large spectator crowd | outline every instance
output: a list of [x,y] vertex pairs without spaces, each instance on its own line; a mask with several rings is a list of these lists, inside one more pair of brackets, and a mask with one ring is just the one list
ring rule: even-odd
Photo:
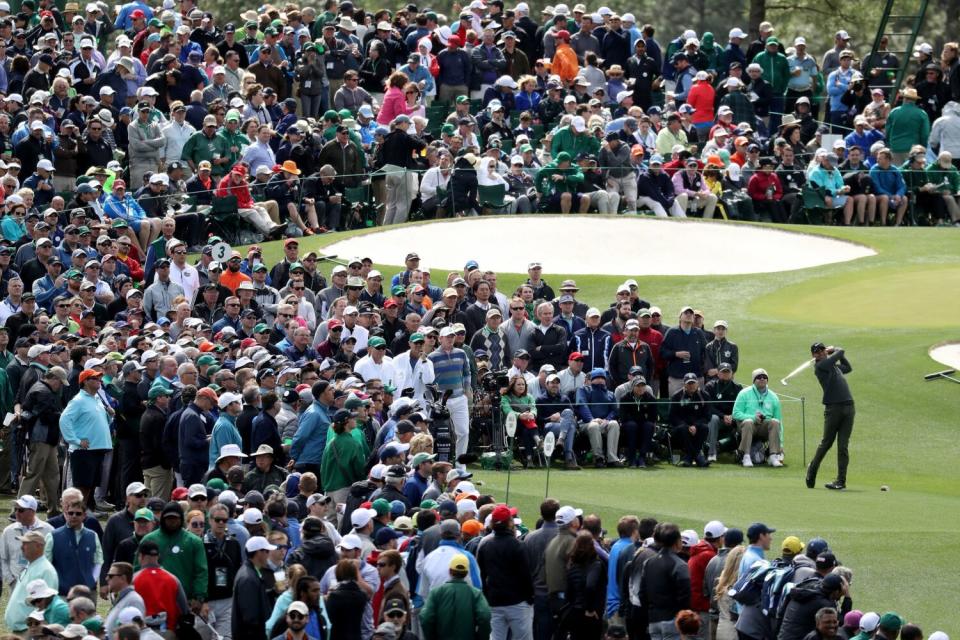
[[176,235],[196,250],[211,231],[241,239],[298,236],[418,218],[541,211],[623,213],[852,224],[960,223],[960,74],[957,42],[946,43],[937,60],[931,45],[921,42],[906,64],[884,36],[875,51],[858,50],[847,30],[836,31],[835,46],[816,58],[803,37],[789,38],[764,21],[753,36],[734,26],[725,36],[680,29],[658,42],[655,26],[603,7],[557,4],[534,16],[524,1],[511,8],[476,0],[447,14],[410,5],[395,13],[329,1],[321,9],[291,4],[244,11],[240,22],[226,24],[191,0],[156,7],[139,0],[114,9],[105,4],[27,0],[16,14],[0,9],[0,173],[3,237],[13,243],[36,240],[37,218],[52,208],[66,228],[71,210],[84,210],[77,226],[132,239],[135,257],[160,235],[164,218],[176,220]]
[[[863,614],[852,608],[851,577],[824,541],[784,537],[779,558],[766,561],[774,529],[756,522],[743,531],[710,521],[700,536],[670,523],[624,515],[610,541],[599,518],[550,499],[526,515],[482,492],[468,465],[479,458],[496,466],[637,467],[666,462],[706,468],[727,452],[737,465],[783,467],[783,411],[762,367],[735,381],[741,357],[728,323],[688,306],[666,312],[642,298],[636,280],[624,281],[599,308],[581,302],[575,280],[546,281],[541,262],[529,261],[526,281],[514,290],[499,291],[496,273],[474,260],[436,279],[413,251],[398,274],[380,273],[369,255],[336,263],[306,246],[308,236],[355,226],[494,211],[598,211],[798,220],[810,191],[843,222],[957,221],[960,177],[951,154],[960,128],[957,46],[948,44],[938,64],[925,44],[918,53],[932,80],[911,79],[901,92],[882,84],[896,64],[882,51],[871,53],[858,80],[846,32],[818,66],[799,37],[787,52],[765,22],[756,41],[734,28],[725,47],[689,31],[663,47],[630,15],[556,4],[534,22],[527,6],[475,0],[451,19],[428,10],[368,13],[348,1],[244,11],[242,24],[224,24],[190,0],[107,5],[25,0],[15,15],[0,1],[0,415],[0,491],[16,496],[12,520],[0,538],[6,628],[20,637],[309,639],[582,638],[769,640],[921,640],[922,632],[893,612]],[[282,238],[282,259],[267,265],[260,240]],[[829,149],[820,148],[824,135],[851,130]],[[253,237],[243,253],[222,246]],[[769,575],[779,590],[758,593]]]

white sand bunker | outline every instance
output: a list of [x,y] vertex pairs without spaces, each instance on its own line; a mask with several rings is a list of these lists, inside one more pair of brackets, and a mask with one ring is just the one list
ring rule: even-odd
[[951,343],[937,346],[931,349],[929,353],[931,358],[940,363],[955,369],[960,369],[960,343]]
[[542,260],[547,273],[623,275],[724,275],[779,272],[854,260],[876,254],[867,247],[819,236],[748,225],[634,217],[603,217],[588,215],[539,215],[472,218],[395,227],[355,237],[328,246],[325,250],[343,257],[369,255],[380,263],[402,265],[407,252],[415,251],[434,269],[460,270],[469,259],[475,259],[484,267],[500,272],[524,272],[529,261]]

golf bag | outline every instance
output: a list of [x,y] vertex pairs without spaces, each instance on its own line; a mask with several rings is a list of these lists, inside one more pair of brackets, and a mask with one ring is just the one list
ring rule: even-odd
[[436,461],[452,462],[454,451],[450,413],[446,406],[452,392],[447,390],[438,401],[439,391],[435,385],[427,385],[427,393],[424,401],[432,420],[430,427],[431,434],[434,440],[434,449],[437,456]]

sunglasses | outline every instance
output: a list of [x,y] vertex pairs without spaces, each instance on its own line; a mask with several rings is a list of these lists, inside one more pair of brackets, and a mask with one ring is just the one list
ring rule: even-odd
[[300,620],[305,618],[306,617],[301,614],[296,612],[290,612],[286,615],[292,620]]
[[223,524],[228,522],[228,518],[213,518],[214,523]]
[[67,517],[68,516],[76,517],[85,515],[85,513],[81,511],[70,511],[66,512]]
[[383,614],[388,618],[400,618],[406,615],[406,613],[401,611],[394,611]]
[[756,376],[755,379],[768,379],[768,376],[766,375],[761,374],[761,375]]
[[187,253],[188,252],[184,250],[181,250],[177,251],[172,252],[176,255],[186,255]]
[[109,573],[105,576],[109,579],[110,578],[116,577],[120,577],[124,574],[111,574]]

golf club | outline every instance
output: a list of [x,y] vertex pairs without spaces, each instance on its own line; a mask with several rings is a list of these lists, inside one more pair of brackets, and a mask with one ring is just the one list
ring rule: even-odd
[[805,361],[788,374],[787,376],[780,381],[781,385],[787,386],[787,381],[807,368],[815,361],[812,358]]

